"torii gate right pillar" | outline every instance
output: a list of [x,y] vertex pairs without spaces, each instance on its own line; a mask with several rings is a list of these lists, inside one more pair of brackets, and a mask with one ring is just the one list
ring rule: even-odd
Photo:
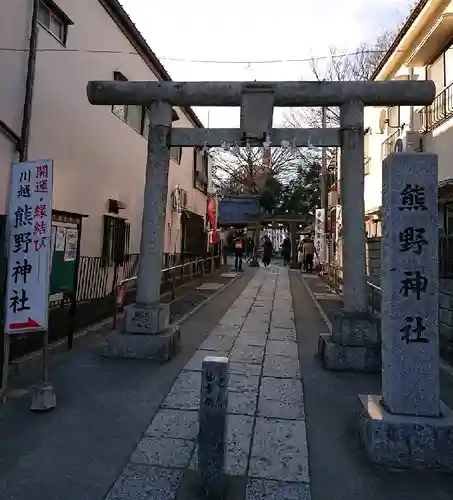
[[319,350],[326,368],[337,370],[379,371],[381,366],[380,331],[379,321],[368,312],[367,295],[365,249],[366,244],[364,194],[364,104],[359,101],[349,101],[340,106],[341,146],[341,199],[343,226],[343,291],[344,309],[334,317],[331,335],[320,335]]

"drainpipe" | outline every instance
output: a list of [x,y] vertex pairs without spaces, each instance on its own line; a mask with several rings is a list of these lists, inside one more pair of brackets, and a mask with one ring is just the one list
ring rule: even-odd
[[[321,181],[321,207],[324,211],[324,222],[322,230],[323,232],[322,240],[324,249],[323,252],[321,265],[324,266],[329,259],[328,241],[327,237],[328,229],[328,198],[330,185],[329,184],[329,176],[327,166],[327,151],[326,147],[322,147]],[[322,128],[327,129],[327,108],[322,106]],[[328,252],[326,256],[326,252]]]
[[31,22],[31,30],[30,34],[26,81],[22,123],[21,132],[21,141],[19,155],[19,161],[26,161],[28,157],[28,153],[30,126],[32,105],[33,92],[37,52],[38,22],[38,16],[40,0],[33,0],[33,8]]

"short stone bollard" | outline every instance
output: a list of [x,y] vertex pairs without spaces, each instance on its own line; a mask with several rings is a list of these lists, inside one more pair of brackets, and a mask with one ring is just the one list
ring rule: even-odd
[[225,466],[226,433],[227,417],[228,389],[228,358],[222,357],[206,356],[202,364],[202,378],[199,417],[198,450],[198,465],[202,487],[207,498],[219,500],[225,496],[226,489]]
[[437,157],[431,154],[415,153],[399,153],[388,156],[383,163],[383,189],[382,284],[383,288],[382,307],[382,395],[359,395],[361,402],[361,431],[367,452],[372,461],[381,465],[413,469],[434,468],[453,472],[453,411],[440,401],[438,326],[438,238]]

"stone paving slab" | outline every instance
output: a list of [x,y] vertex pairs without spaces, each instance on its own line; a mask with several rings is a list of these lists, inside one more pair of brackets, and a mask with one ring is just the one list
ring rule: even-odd
[[195,289],[200,290],[217,290],[223,287],[224,285],[220,283],[210,282],[206,282]]
[[261,364],[264,354],[264,347],[260,346],[255,346],[240,344],[237,345],[235,344],[230,354],[229,359],[234,362],[254,363]]
[[268,377],[263,377],[261,380],[258,409],[258,415],[264,417],[287,419],[304,419],[304,409],[302,384],[300,380],[294,379],[287,379]]
[[200,350],[211,351],[220,351],[229,352],[233,346],[236,339],[233,335],[217,334],[216,335],[210,334],[203,342],[200,346]]
[[266,353],[269,354],[288,356],[298,358],[298,351],[296,342],[281,340],[268,340],[266,347]]
[[[225,462],[225,470],[227,474],[241,476],[245,476],[247,468],[251,445],[251,441],[253,429],[253,416],[237,415],[229,414],[227,421],[227,442]],[[196,447],[190,463],[190,469],[197,470],[198,465],[198,447]]]
[[259,377],[234,374],[232,373],[229,377],[228,407],[226,412],[230,413],[246,415],[255,415],[258,396]]
[[153,465],[164,467],[184,468],[188,466],[192,452],[195,446],[195,441],[182,439],[168,438],[161,438],[146,436],[139,441],[136,449],[132,455],[131,462],[136,464]]
[[[217,325],[209,334],[183,369],[136,448],[127,467],[110,492],[108,500],[153,499],[175,500],[179,484],[193,481],[198,461],[197,441],[202,361],[206,355],[227,356],[229,360],[229,374],[227,420],[226,474],[243,479],[243,492],[238,500],[309,500],[309,480],[304,405],[291,295],[287,268],[260,269]],[[155,477],[155,488],[151,483]]]
[[266,354],[264,359],[263,372],[263,377],[286,378],[291,378],[300,379],[300,372],[299,361],[297,357],[293,357],[271,354]]
[[183,475],[183,471],[177,470],[165,469],[140,465],[136,465],[128,464],[111,489],[105,500],[173,500],[175,496]]
[[[212,350],[204,350],[199,349],[195,353],[186,365],[185,364],[184,370],[193,371],[197,371],[202,372],[202,362],[206,356],[212,356],[213,354]],[[228,357],[228,349],[223,351],[216,351],[216,356],[224,357],[224,356]]]
[[226,324],[219,324],[211,331],[210,336],[219,335],[230,335],[234,337],[236,337],[241,329],[241,326],[233,326]]
[[199,372],[183,371],[178,377],[168,395],[161,406],[163,408],[183,409],[190,410],[196,410],[199,408],[200,400],[201,377]]
[[255,479],[250,479],[247,485],[246,496],[246,500],[310,500],[310,489],[309,485],[301,483],[298,484],[284,483],[277,481],[270,481]]
[[248,333],[248,332],[242,333],[238,336],[234,345],[241,345],[239,344],[246,345],[264,347],[266,346],[267,338],[267,334],[262,334],[255,332]]
[[308,460],[308,451],[307,447],[305,423],[302,421],[256,418],[256,422],[251,454],[249,476],[259,478],[293,482],[309,483]]
[[145,434],[149,436],[163,438],[196,439],[198,432],[198,413],[195,411],[188,411],[165,409],[161,409],[155,416],[151,424],[148,428]]
[[269,334],[269,340],[279,340],[283,341],[285,340],[293,342],[297,342],[297,337],[296,330],[294,329],[285,329],[281,328],[271,327]]
[[251,376],[259,376],[262,368],[260,364],[239,363],[230,361],[229,364],[229,373],[233,373],[242,375]]

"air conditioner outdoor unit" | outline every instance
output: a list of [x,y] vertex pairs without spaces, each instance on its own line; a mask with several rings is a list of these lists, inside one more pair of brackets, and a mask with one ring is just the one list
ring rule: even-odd
[[421,152],[421,137],[419,131],[405,131],[397,138],[394,145],[393,152]]

